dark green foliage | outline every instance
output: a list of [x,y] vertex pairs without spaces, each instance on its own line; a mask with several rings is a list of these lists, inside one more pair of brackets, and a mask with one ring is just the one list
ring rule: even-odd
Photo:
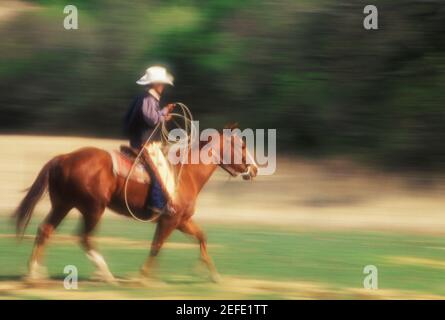
[[278,149],[311,155],[348,154],[390,165],[442,170],[445,164],[444,140],[445,96],[445,7],[442,1],[423,1],[381,0],[374,3],[379,8],[379,30],[367,31],[363,28],[363,9],[367,2],[354,0],[330,1],[298,1],[292,0],[260,1],[121,1],[113,0],[73,1],[79,8],[79,31],[65,31],[62,26],[64,1],[36,0],[31,2],[39,6],[40,10],[26,11],[0,26],[1,43],[0,50],[0,127],[3,132],[45,133],[120,136],[123,115],[132,97],[139,89],[134,82],[148,65],[161,62],[171,68],[176,77],[176,87],[167,95],[166,100],[182,101],[189,105],[203,126],[222,127],[225,122],[236,120],[244,127],[278,128]]

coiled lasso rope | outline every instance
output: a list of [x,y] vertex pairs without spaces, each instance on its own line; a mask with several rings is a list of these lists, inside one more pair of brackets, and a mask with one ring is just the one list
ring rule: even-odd
[[[157,124],[139,152],[134,161],[126,178],[124,186],[124,194],[125,204],[128,211],[133,218],[138,221],[143,222],[151,222],[159,217],[162,214],[160,213],[153,217],[146,220],[137,217],[133,211],[132,211],[128,202],[127,190],[129,181],[134,169],[139,162],[139,160],[143,153],[145,148],[151,141],[155,133],[159,130],[161,130],[161,139],[165,144],[170,145],[177,143],[169,140],[168,137],[169,131],[166,125],[166,121],[162,121]],[[183,120],[183,129],[187,135],[187,148],[190,148],[191,144],[191,140],[195,129],[193,122],[193,117],[189,108],[183,103],[178,102],[174,105],[180,107],[182,113],[170,113],[172,120],[178,128],[182,128],[174,118],[178,118]],[[182,161],[176,180],[176,187],[178,186],[180,178],[182,171]]]

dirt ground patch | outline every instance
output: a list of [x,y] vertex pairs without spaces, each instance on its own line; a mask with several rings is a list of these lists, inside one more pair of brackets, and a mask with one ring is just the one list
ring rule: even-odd
[[[280,281],[258,280],[234,277],[225,277],[221,284],[197,284],[191,289],[197,292],[203,289],[213,289],[212,299],[245,299],[251,297],[272,296],[283,299],[340,299],[344,298],[355,299],[444,299],[445,297],[413,291],[390,290],[386,289],[370,290],[354,288],[338,289],[329,287],[324,284],[300,281]],[[133,282],[129,285],[125,280],[111,289],[104,289],[102,284],[90,281],[80,281],[78,290],[68,290],[64,289],[62,280],[49,280],[39,283],[29,283],[22,281],[0,281],[0,299],[18,299],[38,297],[42,299],[84,299],[88,300],[101,299],[154,299],[150,296],[146,296],[133,292],[128,288],[149,288],[156,291],[156,299],[208,299],[208,295],[191,294],[181,291],[177,284],[169,284],[157,281],[151,282],[141,282],[137,284]],[[89,287],[88,291],[81,289]],[[170,292],[175,292],[174,296]]]

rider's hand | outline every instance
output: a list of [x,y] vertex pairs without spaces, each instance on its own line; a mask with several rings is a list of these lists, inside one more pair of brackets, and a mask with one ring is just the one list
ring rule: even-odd
[[163,109],[164,114],[165,112],[164,118],[165,116],[165,121],[168,121],[172,119],[171,111],[175,108],[175,104],[173,103],[169,103],[171,104],[167,104]]
[[166,107],[169,113],[172,112],[176,105],[173,103],[169,103],[171,104],[167,104]]

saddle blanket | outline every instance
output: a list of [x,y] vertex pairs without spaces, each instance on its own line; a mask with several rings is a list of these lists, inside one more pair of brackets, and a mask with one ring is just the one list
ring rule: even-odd
[[[145,148],[144,152],[148,155],[150,159],[149,164],[151,169],[170,199],[174,199],[176,183],[175,178],[174,169],[170,164],[162,151],[161,144],[159,143],[152,143],[144,147]],[[144,162],[142,155],[139,159],[137,164],[132,168],[135,159],[117,150],[109,151],[109,153],[112,159],[114,174],[122,177],[127,178],[132,169],[130,180],[140,183],[150,183],[150,176],[143,162]]]

